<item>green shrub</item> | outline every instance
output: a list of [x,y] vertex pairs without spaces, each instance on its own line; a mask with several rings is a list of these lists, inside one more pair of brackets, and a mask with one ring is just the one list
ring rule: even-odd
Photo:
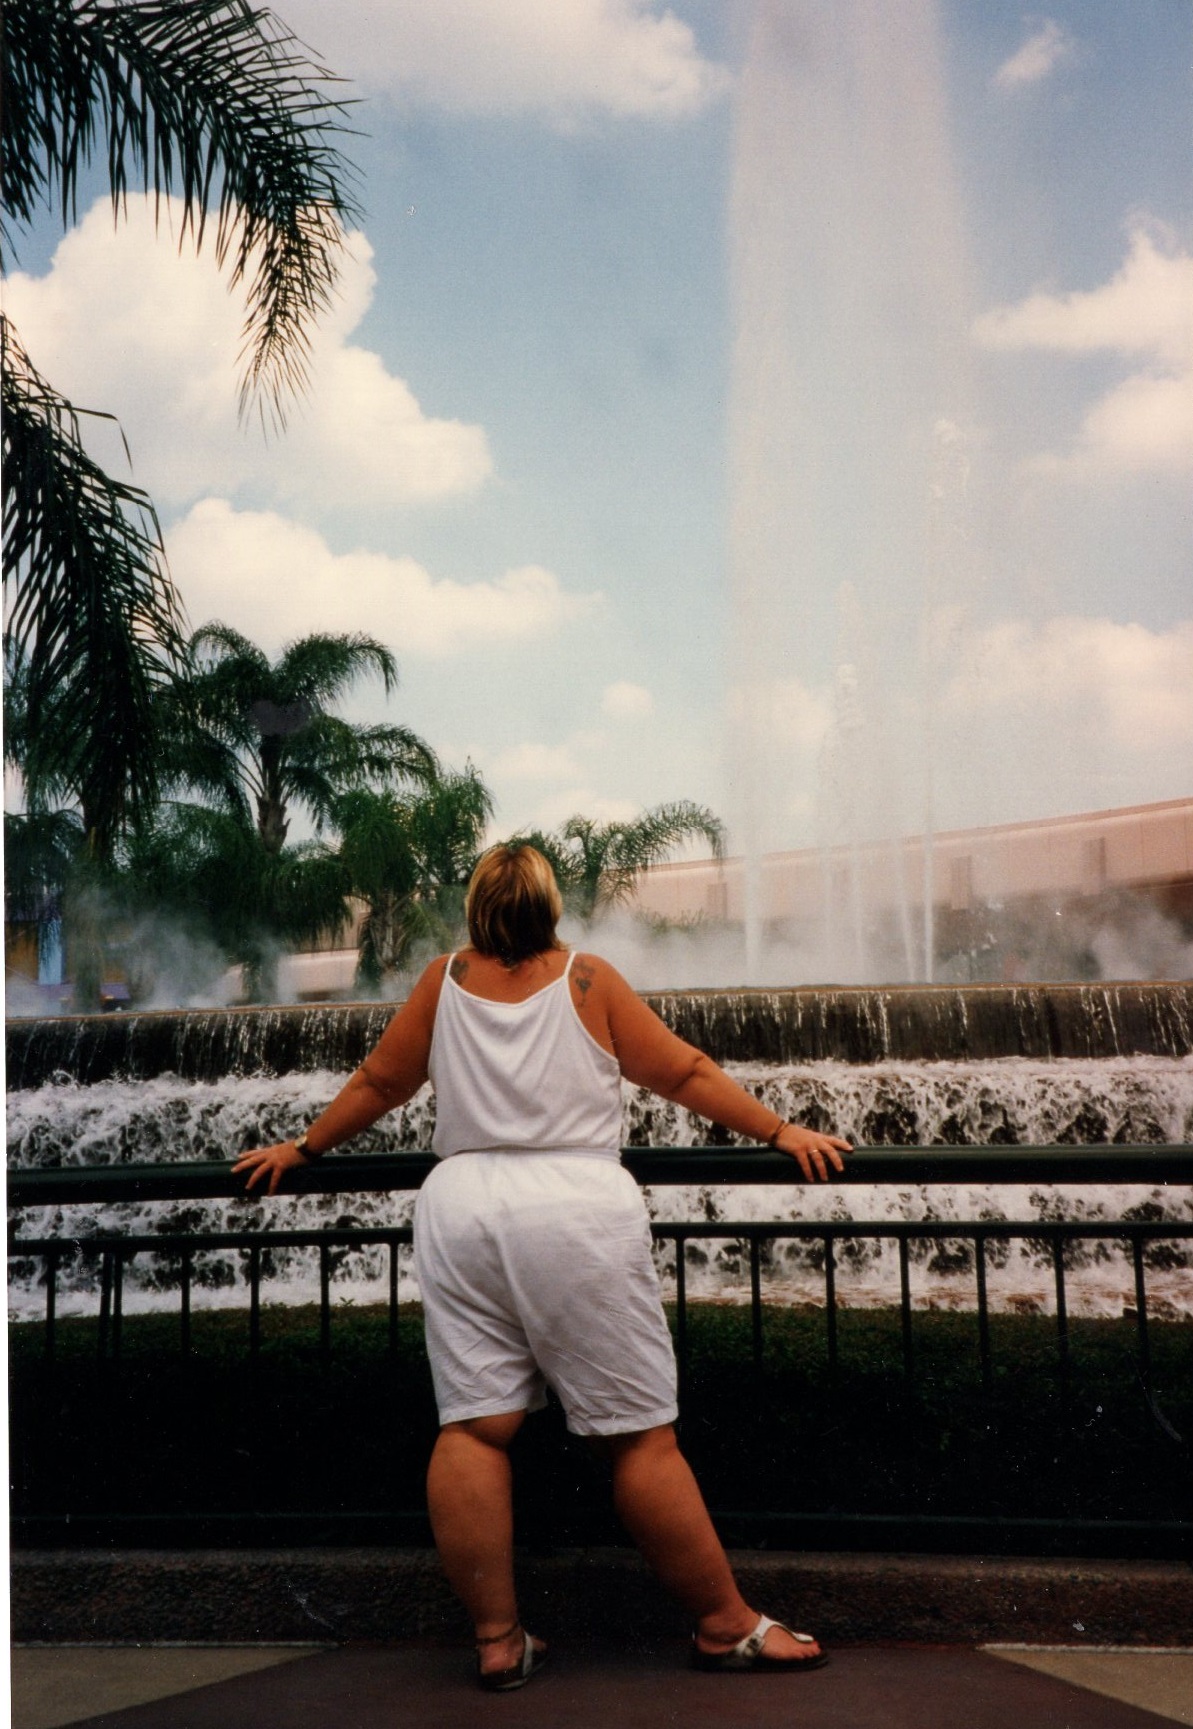
[[[1135,1328],[1122,1321],[1071,1320],[1067,1375],[1059,1371],[1055,1320],[1040,1316],[992,1315],[989,1385],[982,1378],[976,1315],[927,1312],[914,1315],[911,1376],[905,1375],[899,1310],[839,1310],[836,1366],[830,1366],[825,1313],[811,1308],[763,1306],[761,1358],[755,1363],[750,1310],[733,1304],[691,1303],[688,1313],[680,1434],[712,1507],[722,1515],[866,1513],[1010,1518],[1173,1519],[1193,1516],[1189,1455],[1193,1432],[1193,1326],[1153,1324],[1149,1384],[1140,1379]],[[96,1320],[61,1320],[50,1358],[40,1323],[11,1329],[13,1512],[171,1514],[418,1512],[436,1420],[418,1310],[404,1304],[393,1339],[385,1308],[335,1307],[325,1353],[317,1306],[262,1308],[259,1351],[250,1356],[248,1315],[242,1311],[196,1311],[184,1356],[177,1315],[125,1317],[117,1353],[101,1360]],[[565,1432],[558,1407],[527,1423],[518,1443],[519,1520],[522,1537],[537,1543],[615,1536],[602,1466]]]

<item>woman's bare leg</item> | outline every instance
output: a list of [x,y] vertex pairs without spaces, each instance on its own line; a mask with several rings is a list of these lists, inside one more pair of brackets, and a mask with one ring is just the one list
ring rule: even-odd
[[429,1464],[427,1482],[428,1506],[436,1545],[447,1577],[472,1619],[478,1641],[515,1629],[507,1639],[478,1646],[481,1671],[501,1670],[517,1663],[523,1652],[513,1576],[513,1523],[509,1447],[525,1416],[522,1411],[446,1425],[440,1432]]
[[[620,1518],[658,1578],[686,1608],[696,1624],[697,1643],[708,1652],[726,1651],[753,1631],[759,1617],[743,1600],[693,1474],[679,1449],[673,1428],[668,1425],[636,1433],[606,1438],[600,1447],[612,1461],[614,1502]],[[819,1654],[819,1646],[799,1644],[778,1628],[767,1633],[764,1650],[775,1658],[811,1657]]]

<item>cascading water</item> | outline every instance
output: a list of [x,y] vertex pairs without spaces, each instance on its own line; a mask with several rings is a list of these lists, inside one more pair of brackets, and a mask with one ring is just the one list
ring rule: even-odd
[[[783,1115],[844,1133],[863,1145],[1186,1143],[1193,1140],[1193,985],[910,991],[679,993],[653,1000],[669,1021],[728,1061],[734,1073]],[[387,1008],[272,1009],[9,1024],[12,1073],[26,1083],[9,1096],[9,1161],[15,1167],[231,1158],[244,1147],[288,1137],[319,1113],[384,1023]],[[1147,1217],[1190,1217],[1190,1197],[1160,1188],[1065,1190],[849,1187],[658,1189],[648,1197],[653,1216],[663,1218],[1007,1218],[1118,1217],[1136,1207]],[[22,1235],[88,1236],[101,1226],[136,1232],[402,1223],[408,1220],[414,1196],[359,1194],[158,1206],[54,1207],[24,1213]],[[1026,1243],[999,1248],[988,1277],[995,1306],[1046,1309],[1052,1299],[1049,1251]],[[913,1247],[916,1300],[946,1307],[973,1303],[973,1268],[960,1244]],[[626,1088],[623,1139],[628,1144],[701,1144],[708,1126],[650,1095]],[[1069,1302],[1076,1312],[1111,1313],[1134,1299],[1131,1264],[1113,1247],[1073,1271]],[[840,1298],[858,1304],[891,1299],[891,1247],[859,1240],[841,1266]],[[820,1300],[824,1288],[814,1245],[780,1245],[768,1275],[768,1295],[789,1301]],[[743,1274],[734,1245],[705,1244],[690,1251],[689,1288],[694,1296],[740,1297]],[[434,1101],[424,1094],[359,1140],[360,1154],[428,1146]],[[318,1286],[315,1251],[272,1250],[266,1301],[310,1302]],[[1162,1244],[1166,1259],[1148,1274],[1155,1314],[1193,1314],[1187,1251]],[[246,1301],[240,1256],[212,1254],[197,1260],[195,1302],[239,1307]],[[124,1303],[128,1312],[178,1304],[170,1267],[139,1256],[130,1265]],[[384,1274],[379,1253],[362,1248],[336,1265],[336,1290],[341,1300],[376,1301]],[[58,1313],[94,1312],[96,1267],[76,1259],[62,1267]],[[37,1268],[11,1269],[10,1305],[15,1319],[43,1313]],[[415,1294],[406,1270],[401,1295]]]
[[[964,500],[970,389],[966,356],[967,262],[954,178],[936,0],[758,0],[739,90],[730,213],[734,330],[730,422],[730,560],[734,615],[731,716],[735,840],[745,856],[747,978],[758,979],[765,918],[759,862],[762,852],[818,839],[844,860],[826,881],[822,979],[932,978],[932,837],[938,741],[931,702],[941,669],[937,618],[944,598],[954,610],[966,599]],[[919,830],[926,838],[922,882],[913,887],[921,929],[913,934],[904,895],[901,930],[876,954],[851,848]]]

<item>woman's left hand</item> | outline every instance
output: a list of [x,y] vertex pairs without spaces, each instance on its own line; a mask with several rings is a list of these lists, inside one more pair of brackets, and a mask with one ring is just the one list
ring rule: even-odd
[[276,1195],[283,1174],[289,1169],[306,1168],[312,1163],[298,1151],[296,1143],[292,1140],[265,1148],[251,1150],[241,1155],[232,1168],[234,1174],[250,1171],[246,1188],[248,1192],[268,1176],[268,1195]]
[[771,1144],[778,1150],[796,1158],[807,1181],[829,1180],[829,1164],[840,1174],[845,1169],[841,1154],[852,1152],[852,1144],[841,1138],[823,1134],[789,1123],[784,1126]]

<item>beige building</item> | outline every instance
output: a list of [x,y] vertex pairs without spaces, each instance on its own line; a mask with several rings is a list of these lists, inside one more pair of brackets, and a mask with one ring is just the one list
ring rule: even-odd
[[[1152,909],[1193,937],[1193,798],[985,828],[949,831],[880,843],[767,854],[759,861],[755,905],[762,930],[839,954],[865,947],[870,962],[904,951],[919,958],[911,974],[921,976],[926,941],[931,941],[936,961],[984,949],[992,958],[987,976],[1016,976],[1017,965],[1043,933],[1041,915],[1062,915],[1068,940],[1079,947],[1093,922],[1126,921]],[[741,924],[746,914],[746,865],[741,857],[685,862],[656,866],[640,880],[637,905],[649,917],[678,924],[705,921]]]

